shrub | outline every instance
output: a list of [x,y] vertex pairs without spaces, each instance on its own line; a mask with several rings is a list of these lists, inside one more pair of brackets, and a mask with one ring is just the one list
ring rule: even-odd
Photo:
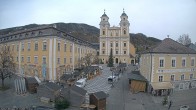
[[55,108],[58,110],[64,109],[68,108],[70,104],[69,103],[66,99],[61,99],[63,100],[57,99],[55,101]]
[[165,96],[162,102],[163,105],[166,105],[168,102],[167,96]]

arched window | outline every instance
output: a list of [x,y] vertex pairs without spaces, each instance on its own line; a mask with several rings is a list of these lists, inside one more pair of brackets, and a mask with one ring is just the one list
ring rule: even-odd
[[103,35],[105,35],[105,31],[103,31]]
[[126,30],[124,28],[124,34],[126,34]]

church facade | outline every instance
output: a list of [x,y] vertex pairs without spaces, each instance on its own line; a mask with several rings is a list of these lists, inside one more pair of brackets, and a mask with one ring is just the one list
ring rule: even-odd
[[108,61],[111,50],[112,50],[114,62],[114,64],[123,63],[130,63],[134,64],[135,62],[135,49],[134,45],[130,43],[129,28],[130,24],[128,20],[128,17],[124,11],[123,9],[123,12],[119,19],[121,19],[119,25],[121,26],[117,27],[117,26],[110,27],[109,18],[105,13],[101,16],[100,29],[100,35],[99,40],[100,44],[99,57],[103,63],[107,63]]

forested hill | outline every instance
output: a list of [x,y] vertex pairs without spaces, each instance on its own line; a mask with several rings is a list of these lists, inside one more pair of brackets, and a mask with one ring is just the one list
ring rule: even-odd
[[[56,26],[56,27],[61,30],[74,36],[92,43],[98,43],[99,41],[99,29],[93,26],[87,25],[88,24],[72,23],[52,23],[57,25]],[[153,46],[162,41],[153,37],[148,37],[145,35],[141,33],[133,34],[135,33],[130,33],[130,42],[137,48],[135,49],[139,52],[140,51],[146,50],[145,49]],[[48,25],[48,24],[30,24],[29,25],[14,27],[5,29],[1,29],[0,31],[0,35],[2,35],[18,31],[28,29],[37,27],[41,26]],[[52,25],[53,24],[49,24],[50,25]]]

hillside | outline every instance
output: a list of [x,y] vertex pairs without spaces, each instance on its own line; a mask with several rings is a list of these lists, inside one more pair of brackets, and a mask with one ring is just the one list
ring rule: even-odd
[[[99,41],[99,29],[93,26],[87,25],[87,24],[69,23],[52,23],[57,25],[56,26],[56,27],[61,30],[74,36],[80,38],[78,39],[83,39],[89,42],[94,43],[98,43]],[[137,33],[137,34],[130,33],[130,41],[136,48],[137,52],[139,52],[145,50],[145,49],[153,46],[160,42],[162,40],[157,39],[153,37],[148,37],[145,35],[141,33]],[[23,30],[40,26],[47,25],[45,24],[40,25],[36,24],[31,24],[23,26],[9,28],[0,30],[0,35],[9,34],[7,33]]]
[[[98,41],[99,33],[99,29],[93,26],[92,26],[85,24],[69,23],[52,23],[57,25],[56,26],[56,27],[61,30],[65,32],[81,39],[83,39],[89,42],[93,43],[97,43]],[[46,25],[46,24],[39,25],[37,24],[30,24],[28,25],[22,26],[9,28],[0,30],[0,35],[9,34],[7,33],[23,30],[33,28]]]
[[141,33],[137,33],[137,34],[130,33],[130,41],[135,47],[136,48],[136,52],[139,52],[144,51],[144,50],[154,46],[161,42],[162,41],[158,39],[153,37],[148,37],[145,35]]

